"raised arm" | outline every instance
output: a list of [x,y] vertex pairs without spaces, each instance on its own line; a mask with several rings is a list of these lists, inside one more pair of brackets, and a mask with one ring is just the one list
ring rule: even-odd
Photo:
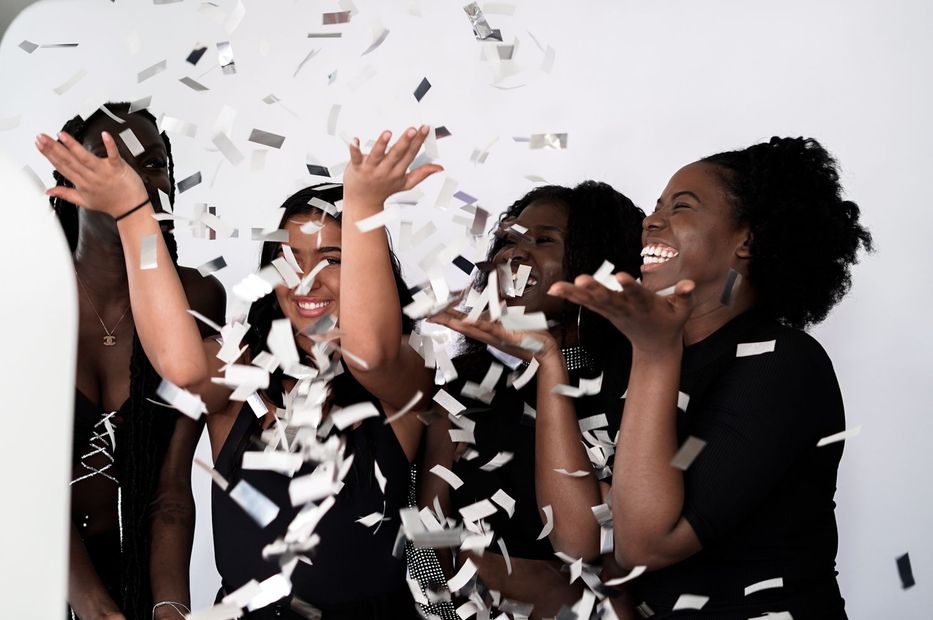
[[[190,386],[203,380],[209,371],[195,320],[187,313],[188,305],[185,294],[157,223],[153,218],[153,209],[141,178],[121,158],[112,137],[105,132],[102,137],[107,153],[107,158],[97,158],[66,133],[60,134],[61,143],[43,134],[37,138],[37,147],[53,166],[73,184],[73,188],[58,186],[47,191],[49,195],[61,198],[80,207],[106,213],[117,219],[117,226],[124,252],[132,313],[137,332],[148,358],[159,375],[179,386]],[[150,269],[141,269],[142,247],[154,239],[156,266]]]
[[365,367],[351,358],[346,361],[352,373],[368,391],[392,407],[402,407],[419,390],[429,396],[432,383],[432,375],[416,352],[408,346],[401,327],[401,307],[390,257],[387,234],[383,226],[369,232],[361,232],[357,225],[361,220],[381,212],[386,199],[393,194],[413,188],[425,178],[442,169],[436,165],[424,165],[409,173],[408,168],[427,136],[428,127],[417,130],[411,128],[387,151],[391,132],[383,132],[368,155],[363,156],[357,144],[350,145],[350,162],[344,175],[340,309],[341,346],[366,362]]

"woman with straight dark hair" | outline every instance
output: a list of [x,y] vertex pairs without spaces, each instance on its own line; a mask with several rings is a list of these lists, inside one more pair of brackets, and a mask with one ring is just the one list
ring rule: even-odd
[[832,364],[822,347],[802,329],[822,321],[850,287],[850,270],[861,248],[871,250],[871,235],[859,222],[859,206],[843,198],[836,162],[815,139],[775,138],[745,149],[717,154],[685,166],[672,177],[644,225],[642,283],[623,273],[616,276],[621,291],[612,291],[586,276],[552,286],[551,293],[600,313],[631,341],[633,350],[631,377],[616,451],[612,495],[616,559],[626,567],[646,566],[649,572],[632,582],[639,611],[654,618],[746,619],[772,613],[800,620],[841,620],[847,617],[836,580],[835,561],[838,540],[833,499],[843,444],[819,441],[846,429],[842,399]]

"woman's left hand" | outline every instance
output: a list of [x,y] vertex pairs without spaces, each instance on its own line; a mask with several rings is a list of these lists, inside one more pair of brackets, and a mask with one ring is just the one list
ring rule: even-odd
[[621,272],[613,276],[622,287],[622,291],[612,291],[588,275],[578,276],[573,283],[557,282],[547,292],[575,304],[584,306],[607,319],[628,338],[634,348],[645,352],[659,351],[682,346],[683,328],[694,306],[692,293],[695,286],[691,280],[682,280],[676,284],[673,294],[661,296],[645,288],[627,273]]
[[[433,323],[443,325],[468,337],[492,346],[522,360],[527,362],[534,358],[543,363],[553,359],[562,359],[557,342],[548,331],[511,331],[505,328],[501,323],[482,317],[475,321],[467,320],[466,315],[462,312],[452,309],[448,310],[427,320]],[[540,344],[540,348],[534,352],[521,346],[526,337],[532,338]]]
[[428,135],[430,129],[424,125],[420,129],[408,128],[391,148],[387,148],[392,133],[388,131],[382,132],[369,153],[364,155],[361,151],[357,139],[350,147],[350,161],[344,173],[344,203],[381,207],[387,198],[396,193],[412,189],[430,175],[443,170],[442,166],[435,164],[425,164],[411,171],[408,169]]

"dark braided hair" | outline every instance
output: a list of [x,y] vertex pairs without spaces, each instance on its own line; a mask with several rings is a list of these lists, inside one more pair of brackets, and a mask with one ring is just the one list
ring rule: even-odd
[[[266,348],[266,341],[273,321],[285,318],[275,295],[269,294],[253,303],[248,314],[249,329],[244,338],[244,342],[248,345],[251,358],[255,357]],[[279,208],[284,210],[279,222],[279,228],[284,228],[290,219],[311,213],[324,215],[323,211],[309,204],[312,197],[333,204],[343,199],[343,186],[329,183],[303,188],[287,198]],[[412,301],[412,297],[403,279],[399,260],[392,250],[390,244],[389,251],[393,274],[401,306],[403,307]],[[282,243],[267,240],[262,246],[259,265],[260,269],[272,263],[280,253]],[[283,374],[280,367],[270,376],[270,387],[267,394],[278,406],[282,406],[282,392],[281,383]],[[402,332],[407,335],[414,329],[414,322],[406,315],[402,314]],[[338,211],[333,218],[336,222],[341,223],[343,215]]]
[[[554,202],[566,206],[568,213],[567,232],[564,254],[564,272],[569,280],[581,274],[593,274],[606,259],[612,262],[618,271],[624,271],[637,278],[640,274],[642,222],[646,215],[631,200],[605,183],[588,180],[571,189],[563,186],[549,185],[536,187],[510,206],[500,217],[499,223],[518,217],[521,212],[535,201]],[[568,304],[559,320],[562,325],[572,325],[580,315],[580,344],[604,366],[619,352],[619,346],[626,347],[624,336],[604,318],[585,308],[580,311],[577,305]],[[490,262],[505,244],[505,238],[497,236],[486,255]],[[489,275],[483,271],[476,278],[476,286],[485,286]]]
[[[162,464],[178,414],[155,405],[147,399],[153,396],[161,380],[150,363],[136,334],[134,334],[130,366],[130,392],[115,458],[121,477],[120,514],[122,533],[121,577],[122,585],[120,607],[128,618],[150,617],[153,603],[150,588],[150,570],[149,519]],[[61,199],[50,198],[51,205],[62,226],[72,252],[77,249],[79,231],[78,220],[78,207]],[[96,121],[108,118],[98,109],[85,120],[76,115],[61,128],[81,143],[85,138],[88,128]],[[169,177],[171,181],[170,201],[174,203],[175,189],[172,151],[168,136],[163,132],[161,136],[167,151]],[[173,234],[162,232],[173,263],[177,266],[177,247]],[[129,115],[129,103],[105,103],[111,113]],[[155,117],[145,109],[133,113],[157,125]],[[54,176],[57,185],[73,186],[56,170]]]
[[872,234],[859,222],[860,210],[856,203],[843,199],[836,161],[816,139],[772,137],[769,142],[757,144],[742,150],[719,153],[700,160],[717,166],[738,224],[750,226],[751,238],[748,282],[757,295],[756,307],[778,321],[795,328],[803,328],[823,320],[835,304],[839,302],[851,286],[851,266],[857,262],[859,249],[872,250]]

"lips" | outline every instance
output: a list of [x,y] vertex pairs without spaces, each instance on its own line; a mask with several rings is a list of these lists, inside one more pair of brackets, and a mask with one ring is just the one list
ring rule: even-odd
[[295,298],[295,305],[299,316],[310,318],[317,318],[328,312],[332,304],[332,300],[326,299],[307,297]]

